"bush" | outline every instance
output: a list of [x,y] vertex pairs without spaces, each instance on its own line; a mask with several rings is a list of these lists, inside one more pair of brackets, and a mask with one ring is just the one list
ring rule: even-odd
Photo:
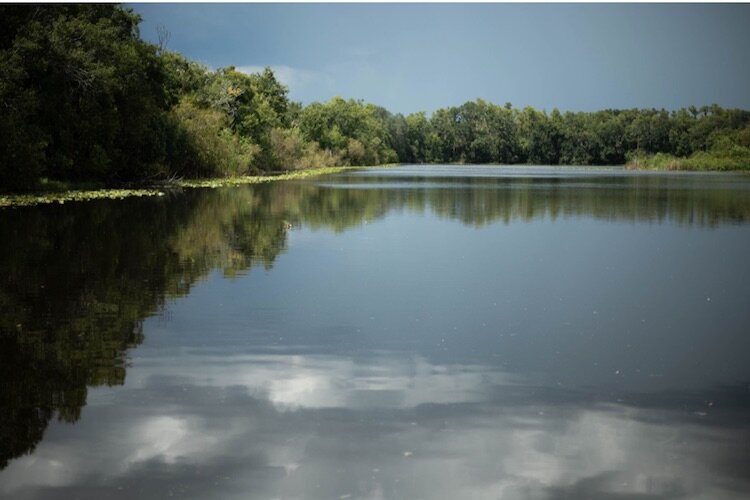
[[259,147],[233,133],[226,125],[224,114],[216,110],[200,108],[188,100],[182,100],[171,112],[173,123],[170,157],[172,175],[195,177],[220,176],[236,176],[257,173],[257,169],[253,165],[253,160],[258,153]]
[[342,159],[328,150],[321,150],[316,142],[306,142],[298,128],[286,129],[276,128],[271,131],[270,138],[274,170],[296,170],[308,168],[317,168],[341,165]]

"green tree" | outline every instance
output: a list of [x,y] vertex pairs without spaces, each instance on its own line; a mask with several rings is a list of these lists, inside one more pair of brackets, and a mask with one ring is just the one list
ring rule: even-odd
[[317,142],[322,148],[340,156],[347,163],[353,165],[377,164],[393,162],[397,160],[396,152],[388,145],[388,135],[383,123],[378,117],[377,108],[373,105],[354,100],[345,100],[340,97],[335,97],[326,103],[314,103],[304,108],[300,114],[300,129],[306,140]]

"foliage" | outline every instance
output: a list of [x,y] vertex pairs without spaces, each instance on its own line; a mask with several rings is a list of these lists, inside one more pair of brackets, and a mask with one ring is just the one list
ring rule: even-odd
[[248,75],[231,66],[213,71],[178,54],[140,40],[138,29],[139,17],[130,10],[116,5],[28,5],[0,5],[0,191],[38,190],[40,178],[56,181],[95,181],[110,185],[187,177],[233,176],[264,172],[337,165],[375,165],[395,162],[620,165],[633,158],[654,158],[635,163],[663,168],[748,169],[746,147],[731,138],[750,124],[750,112],[711,105],[671,111],[651,109],[606,110],[589,113],[546,111],[493,104],[480,99],[426,113],[417,113],[404,117],[367,102],[339,97],[306,106],[288,100],[288,88],[277,80],[271,68]]
[[517,124],[513,118],[513,112],[509,106],[502,107],[479,99],[474,102],[468,102],[458,107],[438,109],[432,116],[431,123],[437,139],[438,161],[462,163],[518,163],[520,154],[520,148],[517,130]]
[[379,119],[377,108],[373,105],[351,99],[347,101],[340,97],[335,97],[326,103],[313,103],[302,110],[299,117],[299,128],[305,140],[317,142],[322,149],[329,150],[335,155],[340,156],[347,165],[374,165],[398,161],[395,151],[388,144],[387,132],[382,119]]
[[177,183],[178,187],[195,188],[217,188],[231,186],[237,186],[251,184],[263,184],[275,181],[298,179],[310,177],[338,173],[355,167],[321,167],[281,174],[271,175],[247,176],[216,179],[206,179],[182,180]]
[[173,136],[169,143],[171,147],[170,156],[174,161],[174,175],[194,177],[229,176],[246,175],[257,171],[253,167],[254,159],[258,152],[259,147],[240,135],[235,134],[227,127],[225,116],[217,110],[200,108],[189,100],[184,99],[170,112],[173,119]]
[[253,184],[261,184],[277,181],[299,179],[316,176],[338,173],[358,167],[317,167],[281,174],[224,177],[209,179],[181,179],[170,183],[161,189],[67,189],[44,193],[0,195],[0,208],[4,208],[39,205],[44,204],[62,204],[69,202],[89,201],[104,199],[122,199],[131,197],[162,196],[183,188],[215,188]]
[[319,147],[317,142],[310,142],[306,141],[297,127],[289,129],[275,128],[271,130],[270,145],[271,163],[275,170],[283,170],[318,169],[328,166],[334,166],[342,164],[341,158],[330,150],[323,150]]
[[53,178],[127,180],[163,173],[166,98],[164,88],[164,72],[154,47],[141,41],[137,29],[139,18],[130,11],[113,5],[10,5],[2,6],[0,31],[5,32],[0,49],[0,100],[4,109],[4,127],[15,127],[16,131],[3,137],[0,177],[12,187],[18,188],[32,185],[36,177],[43,174]]
[[659,170],[750,170],[750,125],[740,130],[716,130],[706,140],[707,150],[696,151],[688,157],[680,157],[666,153],[657,153],[653,155],[641,155],[635,156],[626,164],[630,168],[645,168]]

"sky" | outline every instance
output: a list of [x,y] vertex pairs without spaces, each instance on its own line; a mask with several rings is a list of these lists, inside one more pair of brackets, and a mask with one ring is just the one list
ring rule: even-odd
[[480,98],[499,104],[510,102],[516,107],[586,111],[611,108],[675,108],[713,104],[750,109],[750,5],[644,4],[163,4],[127,4],[142,15],[141,37],[156,42],[158,25],[170,32],[168,48],[215,69],[231,65],[250,73],[271,65],[279,79],[289,87],[289,97],[300,102],[326,101],[336,95],[373,102],[397,113],[426,112]]

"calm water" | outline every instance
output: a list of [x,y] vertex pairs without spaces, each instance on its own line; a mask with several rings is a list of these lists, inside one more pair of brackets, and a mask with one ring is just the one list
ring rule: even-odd
[[19,498],[443,498],[447,499],[646,498],[747,499],[750,487],[750,176],[635,173],[614,169],[459,167],[398,167],[258,186],[190,191],[159,197],[0,210],[0,496]]

